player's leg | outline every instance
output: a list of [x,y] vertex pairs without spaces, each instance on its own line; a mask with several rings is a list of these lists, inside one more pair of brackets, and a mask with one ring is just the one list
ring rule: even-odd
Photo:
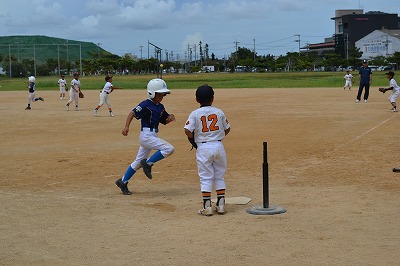
[[159,138],[156,132],[152,131],[142,131],[140,135],[140,140],[141,146],[153,150],[157,150],[148,160],[144,159],[141,161],[141,165],[146,176],[151,179],[152,178],[151,169],[154,164],[159,161],[169,156],[174,152],[174,148],[171,144],[166,141]]
[[73,90],[71,87],[69,94],[70,99],[68,101],[66,105],[66,110],[69,111],[69,106],[74,100],[74,95]]
[[100,94],[100,100],[98,105],[94,110],[94,112],[93,110],[95,116],[97,116],[98,112],[98,111],[104,103],[104,97],[102,91]]
[[364,98],[364,102],[367,103],[369,95],[370,84],[366,84],[365,87]]
[[364,84],[360,84],[359,87],[356,99],[356,103],[358,103],[361,99],[361,95],[363,90]]
[[79,94],[78,93],[74,93],[75,108],[75,111],[79,111],[79,105],[78,107],[79,103]]
[[107,96],[105,98],[105,102],[108,108],[110,116],[113,117],[114,117],[114,115],[112,111],[112,107],[110,102],[109,100],[109,96],[107,93]]
[[116,184],[121,190],[124,195],[131,195],[132,193],[128,188],[128,182],[141,166],[140,162],[143,158],[147,158],[147,157],[150,153],[151,150],[140,146],[138,153],[135,159],[127,168],[124,174],[121,179],[116,180]]
[[212,216],[211,196],[213,177],[214,175],[212,161],[209,157],[208,150],[203,148],[199,144],[196,154],[196,160],[198,168],[198,174],[200,178],[200,187],[202,194],[203,204],[203,208],[199,210],[199,214],[207,216]]
[[392,107],[391,111],[396,112],[398,112],[398,107],[397,109],[396,101],[400,93],[400,92],[396,92],[392,93],[389,97],[389,100],[392,106]]
[[217,213],[222,214],[225,212],[225,196],[226,184],[224,179],[227,167],[226,153],[223,146],[222,142],[218,142],[214,144],[216,147],[214,157],[213,165],[212,165],[214,169],[214,186],[217,193],[217,198],[216,209]]
[[30,104],[31,106],[31,103],[34,99],[35,94],[33,93],[29,93],[27,107],[26,106],[25,110],[29,110],[31,109]]

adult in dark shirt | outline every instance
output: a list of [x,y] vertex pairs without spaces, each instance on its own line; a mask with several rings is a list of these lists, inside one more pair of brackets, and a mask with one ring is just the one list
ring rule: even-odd
[[359,72],[359,76],[358,80],[359,84],[359,88],[356,100],[356,104],[360,102],[363,89],[365,88],[364,97],[364,102],[367,103],[368,101],[370,84],[372,83],[372,72],[371,68],[368,67],[368,62],[367,60],[363,60],[363,65],[360,69]]

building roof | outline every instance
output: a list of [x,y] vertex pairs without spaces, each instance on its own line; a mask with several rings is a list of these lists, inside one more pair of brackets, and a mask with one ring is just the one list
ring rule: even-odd
[[400,39],[400,29],[396,30],[398,29],[392,30],[394,29],[388,30],[390,29],[380,29],[382,30],[378,30],[385,33],[393,37]]
[[335,47],[335,42],[326,42],[324,43],[310,44],[305,47],[305,48],[312,49],[313,49],[330,48]]

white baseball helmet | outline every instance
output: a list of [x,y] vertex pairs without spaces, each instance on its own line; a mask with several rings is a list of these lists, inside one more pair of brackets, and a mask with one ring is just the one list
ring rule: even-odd
[[170,90],[167,87],[167,85],[165,81],[161,79],[157,78],[150,80],[147,86],[147,90],[149,98],[152,99],[155,97],[155,93],[163,93],[170,94]]
[[28,77],[29,82],[35,82],[35,77],[33,76],[29,76],[31,77]]

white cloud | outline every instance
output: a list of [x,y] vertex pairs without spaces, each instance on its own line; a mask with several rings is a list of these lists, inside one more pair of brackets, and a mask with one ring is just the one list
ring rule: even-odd
[[198,46],[200,41],[202,41],[204,44],[205,42],[204,38],[202,34],[198,32],[195,32],[197,33],[187,35],[183,41],[181,46],[183,51],[187,50],[189,45],[190,48],[192,48],[195,46],[199,47]]
[[[342,0],[277,0],[273,1],[245,0],[101,0],[0,0],[0,35],[44,35],[69,39],[102,43],[102,47],[120,55],[136,46],[136,53],[144,50],[142,54],[147,54],[147,41],[149,40],[165,50],[183,53],[187,50],[187,44],[196,45],[201,41],[210,45],[210,49],[216,48],[217,56],[228,54],[234,49],[234,42],[237,41],[245,47],[252,47],[253,38],[260,44],[264,43],[263,53],[274,53],[278,50],[296,49],[297,44],[287,37],[301,34],[305,42],[323,42],[323,37],[316,39],[304,39],[303,35],[318,35],[327,37],[333,35],[334,25],[330,18],[334,16],[336,9],[358,8],[360,3],[365,6],[364,11],[378,10],[391,13],[400,11],[400,2],[396,0],[387,1],[365,0],[360,1]],[[280,46],[274,41],[283,39],[287,40]],[[277,48],[271,48],[271,40]]]

